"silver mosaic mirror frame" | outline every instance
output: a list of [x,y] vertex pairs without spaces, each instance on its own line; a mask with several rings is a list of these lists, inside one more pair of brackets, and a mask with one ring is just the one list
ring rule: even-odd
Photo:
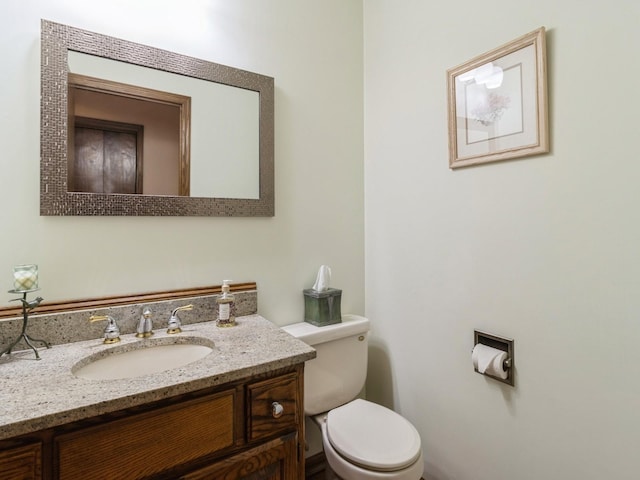
[[[40,177],[40,214],[48,216],[274,216],[274,78],[266,76],[83,30],[42,19],[41,26],[41,154]],[[259,199],[238,199],[118,194],[98,194],[67,191],[68,101],[68,50],[75,51],[196,78],[252,90],[259,93],[260,114],[259,123],[259,166]]]

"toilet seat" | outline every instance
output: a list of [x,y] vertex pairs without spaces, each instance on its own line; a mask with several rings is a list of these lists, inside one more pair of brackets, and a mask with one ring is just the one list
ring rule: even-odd
[[373,471],[388,472],[400,470],[414,464],[421,454],[421,446],[420,437],[414,426],[407,420],[395,412],[380,405],[361,399],[356,399],[327,413],[326,422],[327,439],[339,454],[354,464]]

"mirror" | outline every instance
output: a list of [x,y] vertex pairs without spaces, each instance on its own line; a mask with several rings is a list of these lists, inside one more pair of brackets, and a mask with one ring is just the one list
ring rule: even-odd
[[[273,78],[43,20],[41,44],[41,215],[154,215],[229,216],[274,216],[274,82]],[[74,93],[69,90],[69,77],[92,78],[100,81],[170,92],[180,97],[191,98],[189,122],[180,122],[182,138],[191,138],[187,145],[180,145],[180,151],[190,153],[190,163],[174,167],[182,174],[190,173],[190,196],[179,194],[147,194],[141,186],[140,193],[90,193],[69,187],[69,161],[74,155]],[[144,178],[154,177],[152,167],[145,163]],[[153,154],[145,154],[145,162],[154,160]]]

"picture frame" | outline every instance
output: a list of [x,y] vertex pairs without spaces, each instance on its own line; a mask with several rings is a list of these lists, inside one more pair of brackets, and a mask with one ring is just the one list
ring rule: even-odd
[[483,54],[447,71],[449,151],[449,165],[451,169],[541,154],[549,152],[545,26],[533,31],[495,49]]

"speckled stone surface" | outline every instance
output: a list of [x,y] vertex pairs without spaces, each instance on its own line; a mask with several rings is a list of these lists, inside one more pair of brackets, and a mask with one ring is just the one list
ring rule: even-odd
[[[0,393],[0,440],[123,409],[253,376],[300,363],[315,357],[315,350],[259,315],[237,317],[237,327],[220,328],[212,321],[183,325],[183,333],[168,336],[165,329],[158,329],[150,339],[138,339],[132,334],[123,335],[121,343],[105,346],[100,338],[54,346],[50,349],[39,349],[41,360],[36,360],[32,350],[24,350],[0,357],[0,374],[2,378]],[[87,380],[76,376],[71,372],[88,357],[114,348],[131,349],[153,342],[167,342],[166,338],[184,339],[190,337],[200,337],[203,344],[215,344],[212,353],[202,359],[185,366],[137,378],[112,380]]]
[[[179,299],[109,307],[105,308],[81,310],[47,314],[39,314],[37,307],[30,315],[27,333],[33,338],[42,339],[53,345],[89,340],[101,336],[105,326],[104,322],[89,323],[88,319],[92,315],[111,315],[116,321],[123,334],[135,332],[138,321],[145,307],[149,307],[152,312],[152,321],[154,330],[166,329],[171,312],[177,307],[192,304],[194,310],[178,312],[182,324],[200,323],[217,319],[216,298],[220,295],[207,295],[185,299]],[[243,316],[257,313],[257,291],[251,291],[234,293],[237,316]],[[0,320],[0,347],[8,345],[20,335],[22,324],[22,317]],[[21,341],[14,350],[21,350],[29,347]],[[43,346],[39,342],[35,346]]]

